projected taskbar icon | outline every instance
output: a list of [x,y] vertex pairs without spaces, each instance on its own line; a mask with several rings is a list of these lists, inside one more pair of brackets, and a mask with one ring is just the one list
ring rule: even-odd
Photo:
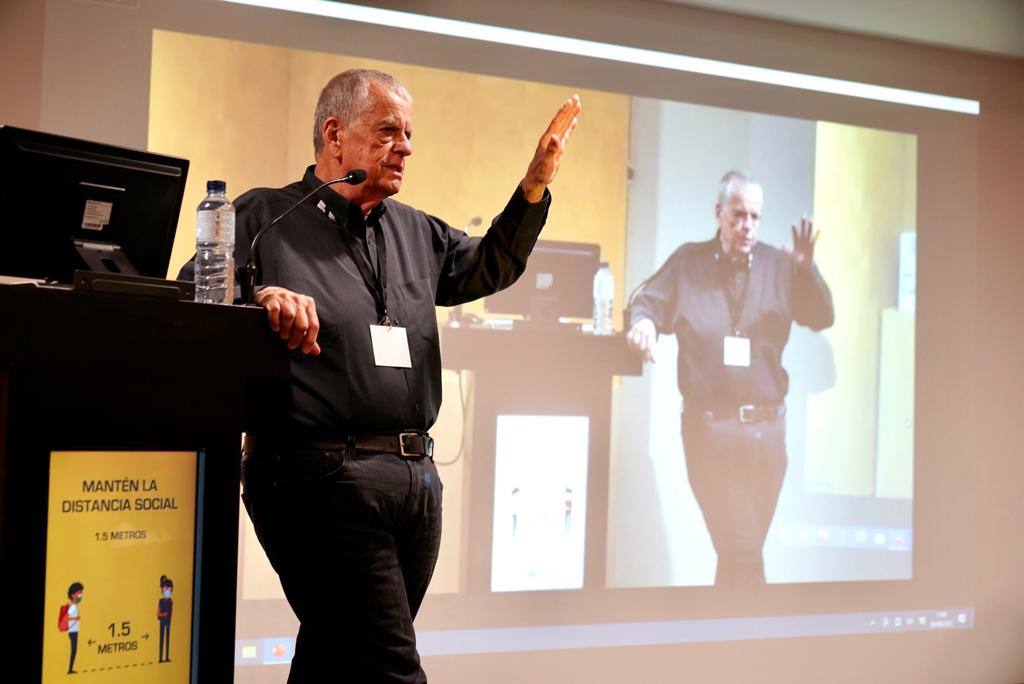
[[871,614],[868,618],[868,628],[874,631],[911,631],[961,629],[970,629],[974,627],[974,611],[970,609],[954,610],[920,611],[906,611],[878,614]]
[[289,664],[294,654],[295,644],[295,637],[272,637],[257,639],[240,639],[236,641],[235,666]]
[[908,551],[912,549],[913,535],[911,528],[873,527],[836,525],[788,524],[780,526],[776,533],[779,540],[783,545],[799,547],[837,548],[871,550]]

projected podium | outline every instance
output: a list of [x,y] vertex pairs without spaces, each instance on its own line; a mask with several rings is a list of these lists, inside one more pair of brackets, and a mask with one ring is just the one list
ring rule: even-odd
[[[440,335],[444,368],[475,371],[470,437],[466,441],[466,453],[471,465],[465,473],[462,580],[462,590],[471,592],[604,586],[612,388],[614,376],[641,375],[642,360],[628,349],[624,336],[598,336],[578,333],[567,325],[505,331],[476,328],[443,328]],[[544,535],[548,551],[538,550],[537,568],[522,567],[523,583],[496,573],[492,560],[505,554],[512,559],[523,558],[521,542],[532,519],[533,529]],[[539,466],[551,474],[558,468],[557,478],[535,478],[533,496],[524,483],[529,477],[514,465],[530,454],[516,454],[516,445],[532,444],[548,447],[554,459]],[[578,548],[579,560],[551,561],[559,555],[570,553]],[[547,571],[549,584],[538,584],[532,580]],[[502,452],[508,453],[504,470],[498,458]],[[579,567],[542,567],[559,563]]]
[[[0,286],[0,525],[0,594],[6,617],[6,647],[23,681],[65,681],[66,672],[89,673],[89,681],[231,681],[233,667],[239,476],[239,435],[243,428],[245,396],[260,383],[279,382],[289,368],[286,350],[268,330],[263,310],[119,295],[5,285]],[[201,372],[217,382],[204,387],[196,381]]]

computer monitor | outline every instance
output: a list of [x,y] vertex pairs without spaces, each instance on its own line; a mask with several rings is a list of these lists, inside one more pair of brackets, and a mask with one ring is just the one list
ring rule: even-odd
[[527,269],[517,282],[507,289],[485,299],[484,308],[489,313],[518,314],[535,321],[557,321],[558,317],[577,318],[590,318],[593,313],[593,280],[600,264],[600,248],[599,244],[552,241],[538,241],[528,261]]
[[0,275],[38,279],[60,283],[71,283],[75,269],[97,270],[164,278],[168,268],[189,162],[184,159],[7,126],[0,125],[0,248]]

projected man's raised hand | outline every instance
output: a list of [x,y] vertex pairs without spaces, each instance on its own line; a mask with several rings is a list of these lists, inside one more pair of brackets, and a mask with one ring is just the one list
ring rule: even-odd
[[793,246],[787,246],[786,250],[801,268],[809,269],[813,263],[813,256],[815,245],[820,235],[820,230],[813,230],[813,220],[804,215],[801,219],[799,225],[795,223],[791,226],[793,242]]

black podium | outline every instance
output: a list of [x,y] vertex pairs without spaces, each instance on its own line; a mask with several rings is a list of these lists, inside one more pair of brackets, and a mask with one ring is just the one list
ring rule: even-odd
[[[191,620],[189,682],[230,682],[233,669],[237,554],[240,433],[244,425],[246,396],[260,383],[281,381],[288,368],[287,350],[269,330],[262,309],[199,304],[126,295],[75,292],[68,289],[0,285],[0,563],[0,584],[8,652],[19,654],[10,672],[22,672],[18,681],[39,682],[42,674],[44,628],[55,629],[56,607],[43,604],[52,452],[195,452],[194,543],[191,614],[175,614],[175,621]],[[135,633],[156,640],[156,579],[150,627],[135,626]],[[110,624],[110,643],[128,643],[123,634],[133,626]],[[93,621],[90,626],[95,637],[78,645],[83,649],[107,629]],[[96,614],[97,607],[84,601],[83,615]],[[199,383],[201,371],[216,382]],[[134,681],[150,681],[141,669]],[[123,568],[127,586],[133,568]]]
[[604,587],[612,394],[614,376],[642,375],[642,359],[628,349],[624,335],[600,336],[579,333],[569,325],[547,325],[508,330],[494,330],[483,327],[442,328],[441,335],[443,367],[475,372],[471,440],[467,440],[466,452],[472,456],[472,466],[465,476],[464,498],[466,505],[463,530],[462,591],[485,595],[490,589],[497,416],[504,414],[570,414],[589,417],[587,486],[588,498],[585,533],[584,588]]

